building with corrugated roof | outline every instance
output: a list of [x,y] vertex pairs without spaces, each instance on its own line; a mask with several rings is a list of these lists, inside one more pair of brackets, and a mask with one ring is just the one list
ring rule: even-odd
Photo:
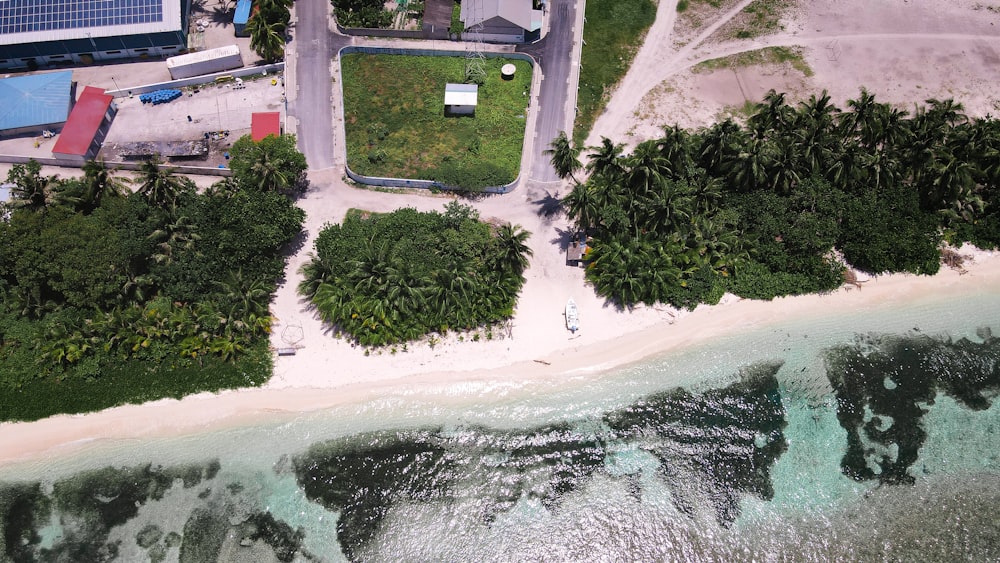
[[76,103],[52,150],[53,156],[81,161],[94,158],[99,150],[117,110],[113,96],[106,94],[103,89],[87,86]]
[[253,141],[260,141],[270,135],[281,136],[281,117],[280,112],[254,112],[251,116],[251,136]]
[[73,95],[72,71],[67,71],[11,77],[0,80],[0,135],[6,136],[34,133],[60,128],[69,116]]
[[465,29],[463,37],[474,38],[484,41],[521,43],[538,39],[542,25],[543,11],[533,9],[533,0],[464,0],[461,4],[460,17]]
[[33,69],[46,64],[71,63],[89,63],[100,60],[177,54],[187,48],[189,0],[0,0],[0,69],[24,68]]

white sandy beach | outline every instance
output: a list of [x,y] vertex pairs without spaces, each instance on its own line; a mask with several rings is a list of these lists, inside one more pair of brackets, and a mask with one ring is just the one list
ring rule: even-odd
[[[860,289],[847,286],[833,293],[757,302],[728,297],[720,305],[683,313],[664,307],[644,307],[622,312],[598,297],[583,281],[583,269],[567,266],[562,248],[571,227],[564,217],[540,217],[539,200],[566,195],[568,184],[549,191],[524,185],[508,195],[474,202],[482,217],[494,217],[520,225],[533,233],[529,243],[534,251],[525,286],[509,329],[461,335],[450,335],[433,347],[425,342],[372,354],[332,337],[294,292],[315,236],[326,222],[338,222],[349,207],[385,212],[402,206],[439,210],[450,198],[425,194],[393,194],[350,187],[342,181],[342,171],[333,169],[311,173],[312,189],[300,203],[307,212],[307,242],[290,257],[287,277],[271,309],[278,319],[272,341],[275,347],[298,345],[297,355],[275,358],[274,378],[261,389],[242,390],[116,408],[94,414],[56,417],[32,423],[0,424],[0,465],[79,449],[95,441],[202,432],[289,413],[303,412],[373,398],[394,389],[477,381],[555,379],[581,375],[599,377],[605,370],[718,337],[790,320],[887,307],[929,295],[970,296],[1000,282],[1000,255],[963,248],[962,253],[972,256],[964,273],[946,269],[934,277],[895,275],[866,280]],[[596,124],[588,145],[605,136],[631,144],[659,134],[661,125],[676,122],[687,127],[707,126],[728,108],[762,96],[770,88],[787,89],[793,102],[827,87],[840,106],[864,85],[881,100],[908,105],[932,97],[953,97],[964,103],[970,115],[986,115],[999,103],[991,87],[1000,82],[1000,44],[999,13],[977,8],[973,2],[918,1],[882,3],[875,22],[867,17],[862,30],[851,16],[869,5],[858,0],[802,2],[780,34],[744,43],[714,42],[711,33],[686,32],[692,39],[678,47],[672,32],[678,20],[674,2],[661,0],[657,21],[634,66]],[[815,75],[807,77],[785,67],[755,67],[695,74],[687,69],[699,60],[767,45],[800,45]],[[582,329],[575,336],[564,328],[563,307],[570,296],[579,304]],[[836,38],[837,60],[828,57],[831,38]]]

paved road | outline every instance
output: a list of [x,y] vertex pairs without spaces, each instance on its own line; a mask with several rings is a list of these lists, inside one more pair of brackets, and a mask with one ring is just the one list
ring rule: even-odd
[[328,0],[298,0],[295,5],[297,23],[294,30],[295,79],[297,91],[294,101],[289,103],[289,112],[296,117],[298,124],[297,131],[299,148],[306,157],[309,168],[313,170],[328,168],[334,166],[334,147],[331,129],[333,120],[332,109],[332,86],[330,66],[333,55],[329,27],[331,5]]
[[574,116],[569,110],[575,106],[578,73],[573,73],[574,41],[574,28],[578,19],[578,3],[574,0],[550,0],[549,5],[549,30],[545,37],[535,44],[517,47],[518,51],[532,55],[538,62],[544,76],[540,86],[537,115],[534,134],[534,144],[530,167],[529,180],[537,182],[554,182],[560,180],[551,165],[549,157],[542,152],[548,148],[551,141],[563,130],[571,135]]

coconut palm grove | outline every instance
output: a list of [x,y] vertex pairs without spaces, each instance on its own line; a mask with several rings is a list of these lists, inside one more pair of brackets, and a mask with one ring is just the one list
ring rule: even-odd
[[314,259],[303,266],[304,279],[298,290],[311,301],[323,320],[336,327],[338,331],[364,346],[380,346],[404,343],[432,333],[446,333],[450,330],[468,330],[500,322],[512,316],[532,251],[526,244],[529,233],[509,223],[492,224],[480,221],[474,208],[452,201],[443,212],[421,212],[408,208],[385,214],[371,214],[355,210],[349,213],[342,224],[326,226],[316,239]]
[[[936,273],[943,259],[956,261],[952,247],[967,241],[986,249],[1000,246],[1000,127],[993,118],[969,119],[955,101],[930,99],[911,113],[880,102],[864,90],[841,111],[825,92],[793,107],[772,90],[742,124],[731,118],[697,131],[666,127],[662,137],[640,143],[631,153],[607,138],[585,155],[562,133],[547,151],[557,172],[575,185],[561,202],[568,215],[589,238],[585,275],[599,294],[622,306],[663,303],[683,308],[717,302],[725,292],[756,299],[834,289],[844,282],[847,271]],[[82,179],[45,176],[37,162],[14,166],[7,179],[14,187],[0,226],[0,412],[4,420],[37,418],[211,390],[262,384],[271,374],[269,302],[285,267],[284,248],[300,235],[304,216],[291,198],[305,186],[306,161],[290,135],[255,142],[245,136],[232,146],[231,175],[203,192],[156,159],[143,163],[130,190],[124,177],[99,162],[87,162]],[[299,290],[334,331],[366,347],[397,346],[452,331],[490,332],[513,314],[531,253],[526,230],[510,223],[481,221],[474,208],[452,201],[441,213],[403,209],[381,215],[355,209],[320,233]]]
[[575,184],[563,201],[568,214],[591,238],[586,276],[598,292],[622,305],[665,303],[684,308],[718,301],[725,291],[755,299],[831,290],[843,283],[847,265],[863,272],[932,274],[938,271],[946,243],[956,245],[968,241],[983,249],[1000,245],[1000,125],[993,118],[968,119],[955,101],[931,99],[912,113],[880,102],[864,90],[841,111],[824,92],[794,107],[772,90],[742,125],[730,118],[698,131],[667,127],[662,137],[640,143],[630,154],[606,137],[580,161],[580,150],[562,133],[547,150],[558,173]]
[[14,166],[7,179],[15,186],[7,220],[0,222],[0,274],[0,412],[3,419],[34,419],[57,413],[89,411],[118,404],[181,396],[194,392],[263,384],[271,375],[269,302],[286,263],[281,249],[300,232],[304,214],[291,199],[304,177],[306,164],[292,136],[270,137],[257,144],[246,135],[231,147],[233,175],[201,193],[157,159],[142,163],[133,192],[125,178],[100,162],[87,162],[82,179],[44,176],[37,162]]

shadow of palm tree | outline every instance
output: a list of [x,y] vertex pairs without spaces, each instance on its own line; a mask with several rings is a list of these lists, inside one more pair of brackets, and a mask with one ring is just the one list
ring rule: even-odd
[[554,195],[550,192],[546,191],[544,196],[531,202],[533,204],[538,206],[537,213],[539,216],[547,219],[551,219],[558,215],[562,210],[562,205],[561,200],[558,196],[558,193]]
[[556,236],[548,240],[550,244],[558,245],[560,249],[564,251],[568,248],[570,243],[576,235],[577,233],[576,229],[572,227],[564,228],[555,227]]
[[234,15],[227,2],[225,4],[214,6],[208,14],[209,19],[212,24],[219,25],[225,27],[233,23]]

